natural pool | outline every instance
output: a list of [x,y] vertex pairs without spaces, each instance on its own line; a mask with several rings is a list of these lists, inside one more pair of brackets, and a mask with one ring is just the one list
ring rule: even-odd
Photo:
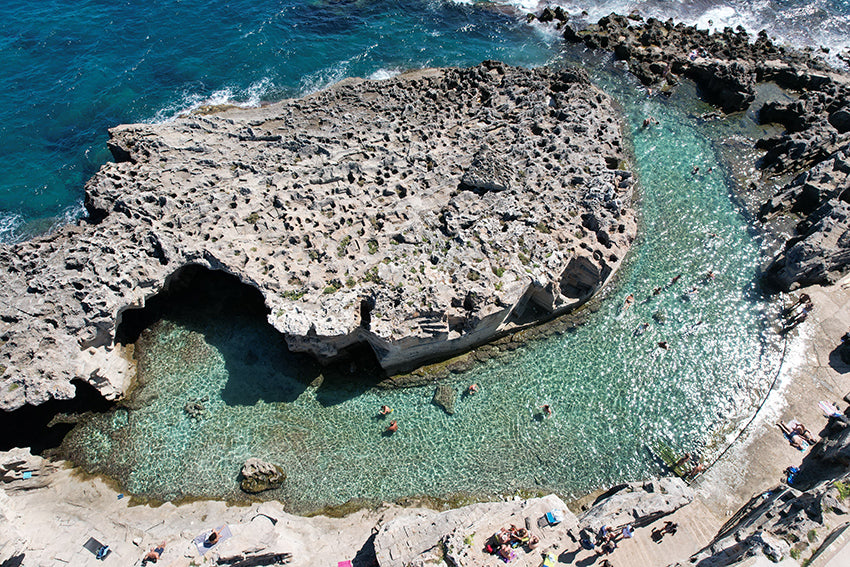
[[[435,386],[389,391],[366,388],[377,379],[356,369],[352,381],[337,380],[308,386],[318,373],[314,365],[286,352],[282,338],[271,331],[261,317],[215,308],[200,314],[191,305],[177,310],[146,333],[138,345],[142,384],[129,408],[95,416],[68,435],[63,451],[87,469],[115,476],[130,493],[166,500],[199,496],[219,498],[239,497],[237,474],[244,459],[254,456],[282,464],[289,476],[283,488],[266,494],[301,512],[358,498],[391,500],[410,495],[487,497],[525,490],[554,491],[569,496],[619,481],[641,478],[659,472],[647,449],[663,442],[679,451],[723,445],[723,437],[735,432],[758,406],[779,367],[780,340],[769,325],[770,306],[758,291],[755,268],[759,260],[759,238],[730,197],[727,171],[719,161],[716,145],[724,128],[701,126],[693,116],[708,110],[687,96],[649,97],[621,72],[596,76],[621,103],[630,125],[640,186],[641,235],[624,267],[595,312],[571,332],[536,342],[505,357],[481,365],[448,381],[459,394],[469,383],[478,383],[479,394],[459,397],[452,416],[431,403]],[[401,429],[391,437],[381,435],[387,423],[376,416],[382,403],[391,406]],[[184,404],[192,399],[203,399],[207,413],[198,420],[185,415]],[[633,307],[621,313],[622,300],[631,292],[637,297]],[[643,129],[643,119],[652,114],[660,124]],[[543,403],[554,408],[550,419],[539,415]],[[635,332],[645,322],[646,332]]]

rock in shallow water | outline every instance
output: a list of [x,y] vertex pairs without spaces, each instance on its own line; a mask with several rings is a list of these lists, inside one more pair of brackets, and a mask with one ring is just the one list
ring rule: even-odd
[[454,407],[456,396],[456,392],[451,386],[444,384],[437,384],[433,398],[433,403],[438,406],[444,409],[445,412],[450,415],[454,414]]
[[252,457],[245,462],[241,470],[241,474],[242,478],[240,484],[243,491],[250,493],[257,493],[277,488],[281,486],[285,480],[286,476],[282,468],[278,465],[266,462]]

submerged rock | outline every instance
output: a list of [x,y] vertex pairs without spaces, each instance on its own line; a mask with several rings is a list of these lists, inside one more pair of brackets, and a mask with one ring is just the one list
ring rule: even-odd
[[[0,409],[75,396],[71,380],[79,376],[112,399],[124,395],[135,373],[129,350],[115,340],[125,310],[143,308],[152,297],[180,282],[187,266],[227,272],[262,293],[270,323],[285,336],[290,348],[329,361],[358,342],[370,345],[383,369],[394,372],[457,353],[582,304],[616,271],[635,237],[636,225],[631,206],[632,177],[620,168],[625,159],[619,119],[611,101],[580,70],[521,69],[489,61],[471,69],[426,69],[383,81],[346,80],[320,93],[259,108],[187,115],[168,123],[119,126],[111,130],[108,144],[117,162],[105,164],[86,186],[88,221],[0,250],[2,322]],[[594,218],[594,231],[582,227],[584,218]]]
[[438,384],[435,390],[432,402],[438,406],[444,409],[445,412],[450,415],[454,414],[454,406],[456,398],[456,393],[453,387],[445,384]]
[[240,485],[242,490],[249,493],[257,493],[277,488],[281,486],[285,480],[286,476],[282,468],[278,465],[266,462],[253,457],[246,460],[241,470],[241,478]]

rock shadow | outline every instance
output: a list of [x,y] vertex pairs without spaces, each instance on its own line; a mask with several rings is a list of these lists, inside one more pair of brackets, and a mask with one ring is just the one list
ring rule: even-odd
[[269,403],[293,402],[310,386],[317,387],[317,400],[324,406],[334,405],[360,395],[386,377],[370,347],[366,344],[353,347],[341,354],[338,360],[323,366],[311,355],[289,351],[284,335],[267,322],[269,311],[260,292],[231,274],[197,265],[188,265],[179,269],[167,279],[163,291],[148,300],[144,308],[126,309],[120,314],[115,341],[125,344],[137,342],[144,331],[164,318],[202,336],[203,342],[215,348],[223,359],[228,379],[220,395],[226,404],[250,406],[262,401]]
[[52,399],[38,406],[27,405],[9,412],[0,411],[0,431],[6,432],[0,439],[0,451],[8,451],[14,448],[30,447],[32,454],[41,455],[59,447],[66,436],[83,416],[91,412],[103,413],[113,408],[113,403],[103,398],[98,390],[86,382],[76,379],[71,382],[76,388],[75,398],[68,400],[60,400]]
[[850,340],[848,342],[839,344],[835,349],[830,352],[829,357],[829,364],[835,371],[843,374],[844,373],[850,372]]
[[317,388],[316,397],[318,402],[325,407],[332,406],[357,397],[373,388],[387,377],[386,373],[380,365],[374,352],[368,344],[360,344],[349,348],[334,362],[322,368],[320,381],[314,384]]
[[223,359],[229,377],[220,397],[229,405],[254,405],[260,400],[268,402],[293,402],[321,372],[318,363],[309,356],[289,351],[284,336],[267,322],[269,311],[260,292],[255,288],[240,281],[237,277],[222,271],[210,270],[200,265],[188,265],[179,269],[167,279],[162,292],[148,299],[144,308],[125,310],[121,313],[116,333],[116,342],[127,344],[136,342],[145,330],[151,328],[158,320],[167,319],[190,331],[198,333],[205,343],[216,349]]

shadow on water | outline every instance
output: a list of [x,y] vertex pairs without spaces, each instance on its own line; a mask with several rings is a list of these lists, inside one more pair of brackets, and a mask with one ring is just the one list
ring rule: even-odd
[[10,412],[0,412],[0,431],[6,432],[0,439],[0,451],[7,451],[17,447],[29,447],[33,454],[39,455],[59,447],[67,434],[85,414],[92,412],[102,413],[111,409],[113,404],[102,397],[97,389],[82,380],[73,380],[77,395],[72,400],[50,400],[38,406],[26,406]]
[[[164,291],[149,299],[144,308],[125,310],[121,315],[115,341],[125,344],[135,342],[158,321],[166,319],[201,337],[204,343],[216,349],[224,361],[228,379],[220,395],[227,406],[251,406],[261,401],[268,403],[293,402],[311,385],[317,386],[317,399],[325,406],[337,404],[357,396],[375,385],[384,375],[371,349],[366,345],[353,348],[342,354],[334,363],[323,366],[311,356],[290,351],[284,336],[266,322],[269,312],[259,291],[230,274],[195,265],[179,268],[166,282]],[[150,379],[140,375],[142,381]]]

